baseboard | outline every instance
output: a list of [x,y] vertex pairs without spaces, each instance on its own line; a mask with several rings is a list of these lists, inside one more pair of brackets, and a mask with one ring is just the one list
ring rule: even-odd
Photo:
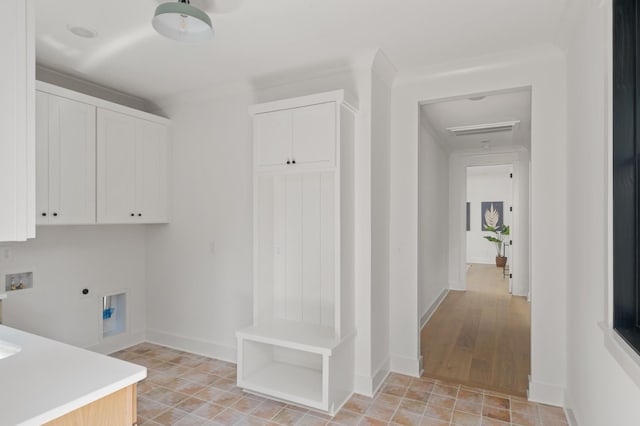
[[390,371],[401,374],[413,377],[420,377],[421,371],[422,357],[414,359],[396,355],[391,355]]
[[565,407],[564,409],[565,415],[568,421],[569,425],[570,426],[579,426],[573,410]]
[[555,406],[563,407],[565,404],[565,390],[562,386],[533,381],[529,376],[529,382],[528,399],[533,402],[542,403]]
[[390,372],[390,360],[388,357],[380,364],[371,377],[356,375],[354,378],[354,392],[363,396],[372,397],[378,390]]
[[449,290],[458,291],[464,291],[467,289],[459,282],[449,282]]
[[442,302],[447,295],[449,291],[446,287],[421,317],[420,330],[422,330],[433,314]]
[[103,354],[108,354],[145,342],[146,338],[145,332],[138,332],[134,333],[125,333],[107,338],[104,339],[99,343],[86,349]]
[[156,330],[147,330],[146,337],[148,342],[213,358],[229,362],[236,363],[237,357],[236,346],[226,345],[195,338],[191,338],[170,333],[163,332]]

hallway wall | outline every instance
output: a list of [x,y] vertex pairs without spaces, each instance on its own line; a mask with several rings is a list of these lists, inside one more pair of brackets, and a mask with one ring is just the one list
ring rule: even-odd
[[448,264],[449,234],[448,230],[449,212],[449,165],[448,154],[439,143],[435,132],[425,120],[421,118],[419,134],[419,181],[418,185],[419,197],[419,252],[418,274],[419,312],[421,324],[426,320],[425,316],[439,299],[444,290],[448,288]]

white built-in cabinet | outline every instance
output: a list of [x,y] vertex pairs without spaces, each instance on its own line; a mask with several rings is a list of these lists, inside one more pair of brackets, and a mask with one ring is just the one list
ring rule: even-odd
[[99,108],[98,113],[97,150],[98,154],[97,168],[98,182],[98,206],[97,217],[98,223],[163,223],[168,221],[167,202],[167,131],[164,125],[130,116],[126,114]]
[[96,204],[95,191],[96,173],[95,169],[96,149],[95,139],[96,125],[96,107],[88,104],[38,91],[36,95],[36,217],[37,225],[50,224],[95,224],[95,212]]
[[34,0],[3,0],[0,20],[0,88],[0,241],[21,241],[35,237],[35,29]]
[[168,119],[163,118],[45,83],[37,81],[36,108],[36,218],[38,225],[129,224],[142,223],[168,223],[167,186]]
[[254,150],[254,295],[253,326],[237,331],[238,347],[238,386],[248,391],[333,414],[343,405],[353,391],[355,323],[354,314],[354,190],[354,106],[346,101],[344,90],[325,93],[252,106]]
[[255,150],[255,166],[261,170],[281,170],[294,167],[300,168],[334,167],[335,163],[336,145],[336,121],[337,107],[334,102],[328,102],[297,108],[268,112],[255,115],[253,123]]

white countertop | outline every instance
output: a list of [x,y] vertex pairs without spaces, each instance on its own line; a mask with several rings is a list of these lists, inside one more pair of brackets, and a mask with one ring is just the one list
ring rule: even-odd
[[5,293],[0,292],[0,300],[6,299],[7,298],[7,294]]
[[52,420],[146,378],[146,368],[141,366],[82,349],[0,325],[0,339],[21,347],[21,351],[7,358],[0,359],[0,426],[19,425],[38,425]]

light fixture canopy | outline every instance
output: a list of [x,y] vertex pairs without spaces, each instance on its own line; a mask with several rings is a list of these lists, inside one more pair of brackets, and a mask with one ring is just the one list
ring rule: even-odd
[[193,6],[191,6],[189,0],[180,0],[176,2],[163,3],[156,8],[152,24],[155,30],[162,35],[169,38],[177,41],[190,42],[200,42],[212,39],[214,35],[214,30],[209,16],[203,11]]

